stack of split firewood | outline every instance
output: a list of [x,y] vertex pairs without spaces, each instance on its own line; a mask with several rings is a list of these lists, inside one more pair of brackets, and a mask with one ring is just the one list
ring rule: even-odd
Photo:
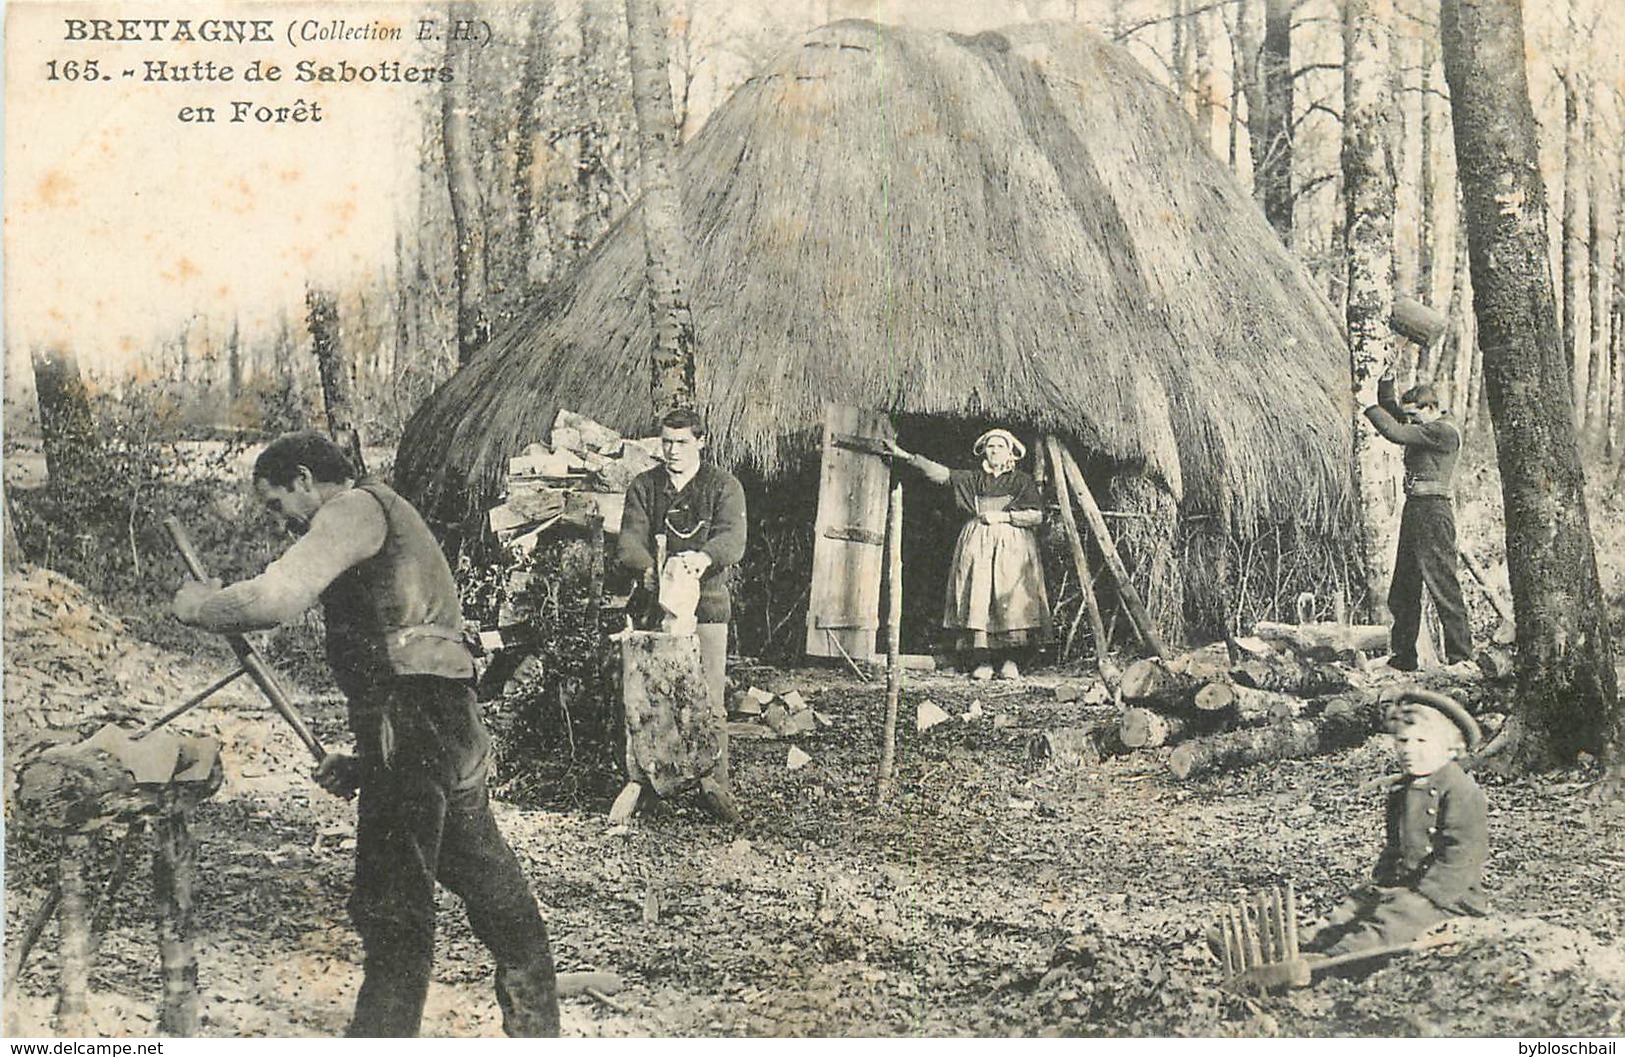
[[1236,637],[1169,658],[1141,659],[1126,669],[1117,687],[1118,713],[1115,729],[1102,731],[1101,744],[1113,752],[1169,748],[1168,770],[1179,779],[1270,760],[1299,758],[1351,748],[1383,729],[1385,703],[1409,688],[1447,692],[1473,712],[1499,711],[1498,688],[1480,673],[1432,671],[1400,672],[1369,661],[1365,654],[1387,648],[1386,627],[1329,623],[1287,624],[1260,621],[1248,636]]
[[506,544],[528,552],[540,534],[561,521],[585,527],[589,516],[601,517],[606,533],[618,533],[626,489],[634,477],[658,464],[659,439],[631,439],[574,412],[562,410],[557,414],[547,443],[533,443],[509,461],[504,501],[487,512],[490,529]]
[[658,465],[659,438],[628,438],[573,411],[559,410],[546,442],[532,443],[510,461],[501,504],[487,510],[488,525],[513,562],[503,583],[503,604],[494,628],[482,629],[481,642],[488,651],[503,647],[503,630],[526,622],[526,615],[516,610],[511,601],[523,596],[531,574],[524,560],[548,533],[565,529],[591,532],[596,522],[609,535],[619,534],[626,489],[635,476]]

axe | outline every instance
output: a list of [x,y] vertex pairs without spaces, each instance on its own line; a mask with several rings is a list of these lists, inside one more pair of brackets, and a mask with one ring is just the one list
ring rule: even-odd
[[[240,633],[226,633],[225,637],[239,661],[240,670],[218,681],[206,690],[142,729],[137,737],[168,722],[242,674],[248,674],[275,709],[282,717],[318,763],[327,756],[327,752],[294,708],[269,665],[251,643]],[[183,525],[175,517],[167,517],[163,523],[193,578],[206,583],[209,577]]]

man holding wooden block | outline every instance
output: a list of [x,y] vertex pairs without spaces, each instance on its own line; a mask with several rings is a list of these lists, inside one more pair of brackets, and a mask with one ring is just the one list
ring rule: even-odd
[[729,570],[743,558],[747,535],[745,495],[737,478],[700,458],[708,440],[703,421],[692,411],[677,409],[664,417],[660,434],[663,465],[637,476],[627,490],[618,548],[618,564],[637,577],[661,581],[660,562],[683,564],[682,576],[666,575],[667,581],[698,578],[697,633],[711,710],[717,721],[721,754],[714,771],[701,782],[702,801],[713,814],[728,822],[740,817],[731,789],[726,728],[726,670],[728,625],[731,613]]

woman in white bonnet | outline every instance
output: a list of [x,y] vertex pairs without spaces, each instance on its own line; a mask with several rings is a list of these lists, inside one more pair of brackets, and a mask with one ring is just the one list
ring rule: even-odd
[[957,647],[969,656],[973,679],[986,680],[997,674],[1004,679],[1021,678],[1015,655],[1049,630],[1050,614],[1036,529],[1044,519],[1042,497],[1032,477],[1015,466],[1027,454],[1023,443],[1007,430],[996,428],[983,433],[972,447],[982,464],[975,470],[953,470],[889,442],[892,455],[916,468],[931,482],[951,486],[956,506],[968,516],[953,553],[943,619],[944,627],[958,633]]

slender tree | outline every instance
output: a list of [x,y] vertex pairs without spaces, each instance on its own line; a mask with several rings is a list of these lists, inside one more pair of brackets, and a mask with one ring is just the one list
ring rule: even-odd
[[1265,0],[1264,34],[1259,69],[1262,85],[1263,113],[1256,129],[1249,122],[1252,135],[1255,191],[1263,206],[1266,217],[1284,242],[1290,243],[1293,226],[1293,170],[1294,100],[1291,41],[1292,0]]
[[1607,252],[1611,241],[1605,230],[1605,201],[1607,178],[1599,159],[1596,109],[1594,105],[1588,109],[1585,125],[1587,150],[1586,169],[1588,210],[1587,233],[1588,255],[1587,269],[1588,283],[1587,299],[1589,324],[1586,346],[1589,358],[1586,374],[1587,388],[1582,421],[1582,437],[1588,451],[1600,448],[1606,401],[1611,382],[1606,340],[1609,315],[1606,301],[1611,277]]
[[[1344,0],[1344,112],[1342,154],[1347,275],[1345,316],[1349,339],[1352,375],[1362,408],[1376,402],[1376,382],[1396,352],[1390,323],[1394,307],[1394,226],[1396,182],[1392,151],[1395,105],[1388,79],[1393,10],[1390,0]],[[1364,561],[1372,615],[1386,612],[1379,604],[1387,583],[1394,508],[1394,459],[1361,416],[1354,421],[1355,466],[1364,515]]]
[[1518,630],[1517,654],[1519,702],[1513,760],[1532,767],[1572,758],[1580,749],[1598,753],[1613,766],[1616,781],[1625,763],[1625,715],[1618,698],[1608,628],[1589,525],[1575,426],[1569,364],[1561,340],[1549,255],[1545,188],[1539,164],[1535,120],[1528,89],[1521,0],[1442,0],[1442,47],[1461,184],[1486,390],[1494,427],[1505,509],[1507,557]]
[[1585,149],[1581,111],[1581,73],[1574,68],[1564,72],[1562,80],[1565,138],[1564,142],[1563,207],[1561,216],[1562,304],[1561,322],[1564,347],[1570,370],[1575,409],[1583,416],[1586,360],[1580,335],[1581,309],[1585,286],[1585,256],[1584,233],[1585,203],[1584,185]]
[[487,235],[479,177],[476,169],[472,114],[474,103],[472,89],[474,52],[478,41],[460,28],[474,21],[476,8],[466,0],[455,0],[450,4],[445,61],[453,76],[441,85],[442,137],[446,176],[455,231],[455,273],[457,288],[457,315],[458,363],[465,363],[490,339],[491,323],[488,304]]
[[678,407],[693,407],[697,340],[685,286],[685,249],[680,195],[672,169],[676,131],[668,68],[669,48],[656,0],[625,0],[630,46],[634,105],[639,132],[643,193],[641,213],[644,228],[647,280],[655,339],[651,357],[651,398],[657,417]]
[[365,468],[355,410],[354,388],[350,358],[346,353],[342,337],[338,299],[332,291],[310,287],[306,291],[307,323],[312,339],[312,350],[317,363],[330,435],[345,451],[359,471],[365,472]]

